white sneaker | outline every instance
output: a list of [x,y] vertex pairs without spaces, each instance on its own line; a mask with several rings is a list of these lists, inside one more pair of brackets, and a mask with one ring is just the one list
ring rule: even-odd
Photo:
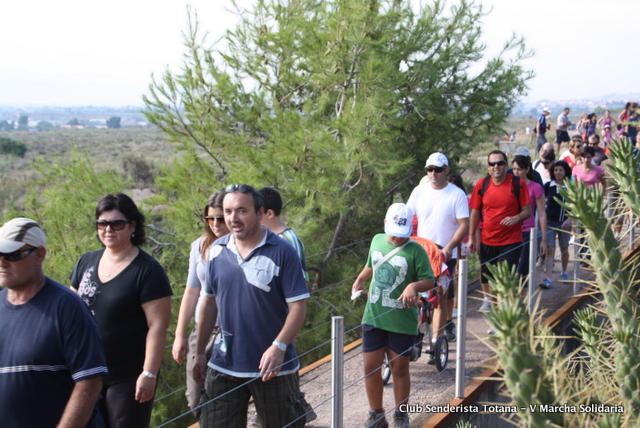
[[482,304],[479,309],[480,312],[490,312],[491,308],[491,300],[485,298]]

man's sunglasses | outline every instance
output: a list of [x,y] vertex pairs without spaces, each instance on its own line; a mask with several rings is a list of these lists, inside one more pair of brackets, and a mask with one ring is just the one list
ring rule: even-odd
[[216,221],[223,223],[224,223],[224,216],[206,216],[205,218],[206,222],[210,225],[214,225]]
[[507,163],[503,160],[495,162],[488,162],[488,164],[490,167],[499,166],[505,166],[506,164]]
[[127,224],[131,223],[131,221],[126,219],[117,219],[119,220],[108,221],[104,220],[100,220],[96,221],[96,230],[106,230],[110,226],[113,231],[123,230]]
[[427,167],[425,168],[427,172],[427,173],[436,172],[436,173],[440,173],[444,171],[445,169],[445,167]]
[[10,262],[14,262],[19,261],[25,258],[30,254],[36,250],[37,250],[37,247],[34,247],[22,250],[18,250],[10,253],[0,253],[0,257],[3,257],[6,261]]

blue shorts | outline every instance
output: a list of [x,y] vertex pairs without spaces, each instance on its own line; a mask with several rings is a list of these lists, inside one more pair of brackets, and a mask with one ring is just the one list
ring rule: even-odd
[[373,352],[386,347],[397,354],[405,356],[411,356],[411,352],[412,348],[417,341],[416,335],[413,335],[391,332],[369,325],[363,324],[362,329],[362,352]]
[[559,243],[560,248],[568,248],[571,235],[569,231],[562,230],[561,227],[563,223],[555,221],[548,221],[547,242],[547,247],[555,247],[556,236]]

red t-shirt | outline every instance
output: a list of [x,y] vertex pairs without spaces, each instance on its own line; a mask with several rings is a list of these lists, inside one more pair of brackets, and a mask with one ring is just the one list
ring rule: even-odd
[[511,174],[507,174],[505,180],[499,185],[495,185],[492,179],[487,177],[489,184],[483,196],[478,195],[485,178],[479,179],[473,190],[470,201],[470,207],[481,212],[483,220],[481,239],[482,243],[493,246],[499,246],[522,242],[522,224],[518,223],[509,227],[499,224],[506,217],[511,217],[519,214],[521,207],[527,206],[530,202],[526,183],[520,178],[519,204],[516,200],[513,190],[513,179]]

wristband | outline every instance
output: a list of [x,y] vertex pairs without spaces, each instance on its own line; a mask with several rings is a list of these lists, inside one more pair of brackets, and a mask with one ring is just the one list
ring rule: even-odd
[[142,374],[148,378],[151,379],[156,379],[156,375],[150,372],[145,370],[146,371],[142,371]]
[[287,346],[285,343],[277,341],[273,341],[273,343],[272,344],[277,346],[277,348],[281,351],[286,352]]

